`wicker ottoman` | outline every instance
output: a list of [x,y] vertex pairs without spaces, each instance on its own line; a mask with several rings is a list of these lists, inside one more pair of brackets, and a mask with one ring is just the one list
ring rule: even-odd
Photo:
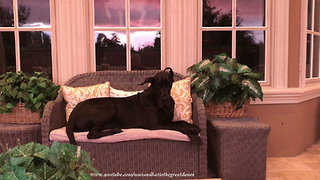
[[[8,148],[18,145],[17,143],[17,139],[19,139],[21,143],[21,144],[25,144],[32,141],[32,142],[41,143],[41,124],[14,124],[0,123],[0,143],[4,145],[8,144]],[[3,150],[0,146],[0,154],[1,152],[2,154]]]
[[254,118],[207,118],[208,146],[208,166],[213,170],[216,175],[224,180],[265,180],[266,176],[266,144],[268,135],[270,131],[270,126],[262,123]]

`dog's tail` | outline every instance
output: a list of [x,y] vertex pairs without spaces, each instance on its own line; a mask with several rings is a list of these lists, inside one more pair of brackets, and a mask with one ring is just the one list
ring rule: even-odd
[[74,127],[74,123],[71,123],[69,118],[69,121],[66,126],[66,132],[69,139],[70,144],[77,145],[77,143],[76,143],[73,130],[74,129],[73,125]]

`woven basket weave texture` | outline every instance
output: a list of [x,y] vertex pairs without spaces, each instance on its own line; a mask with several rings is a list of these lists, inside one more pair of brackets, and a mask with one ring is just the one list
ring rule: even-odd
[[235,112],[236,106],[237,105],[233,105],[232,102],[225,102],[221,104],[216,104],[212,101],[209,101],[206,105],[205,103],[205,108],[206,116],[211,117],[217,117],[226,118],[235,117],[233,118],[247,117],[247,111],[250,101],[247,101],[244,103],[242,108],[236,111]]
[[30,109],[28,109],[24,108],[25,104],[20,102],[14,107],[13,106],[12,112],[8,113],[0,113],[0,123],[8,123],[27,124],[31,124],[40,123],[40,112],[38,111],[32,113]]

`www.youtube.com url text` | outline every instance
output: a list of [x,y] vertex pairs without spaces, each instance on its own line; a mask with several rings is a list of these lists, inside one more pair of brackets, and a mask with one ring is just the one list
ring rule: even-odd
[[168,172],[160,173],[153,173],[155,172],[147,173],[138,173],[132,172],[134,173],[120,173],[116,172],[118,173],[91,173],[90,176],[95,177],[166,177],[170,178],[177,177],[194,177],[194,174],[184,173],[186,172],[178,173],[166,173]]

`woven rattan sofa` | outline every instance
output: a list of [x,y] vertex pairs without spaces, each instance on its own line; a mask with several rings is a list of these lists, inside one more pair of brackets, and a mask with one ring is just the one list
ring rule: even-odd
[[[200,136],[202,140],[202,145],[196,145],[189,142],[155,139],[149,139],[100,144],[92,143],[83,143],[79,142],[80,146],[91,154],[91,158],[95,159],[94,166],[98,169],[100,173],[155,173],[163,173],[163,175],[171,173],[181,175],[177,178],[205,178],[207,175],[207,147],[206,120],[203,103],[195,94],[192,94],[192,121],[201,128]],[[65,85],[75,87],[88,86],[109,81],[114,88],[129,91],[145,89],[147,87],[138,85],[148,77],[152,76],[158,72],[156,69],[151,71],[102,71],[77,75],[66,82]],[[49,145],[54,143],[48,139],[50,131],[65,126],[66,120],[65,110],[66,102],[60,94],[56,100],[48,103],[45,109],[42,121],[42,144]],[[175,81],[183,79],[182,75],[175,73],[174,78]],[[195,176],[190,176],[182,177],[187,174],[192,174]],[[166,180],[168,177],[164,177]]]

